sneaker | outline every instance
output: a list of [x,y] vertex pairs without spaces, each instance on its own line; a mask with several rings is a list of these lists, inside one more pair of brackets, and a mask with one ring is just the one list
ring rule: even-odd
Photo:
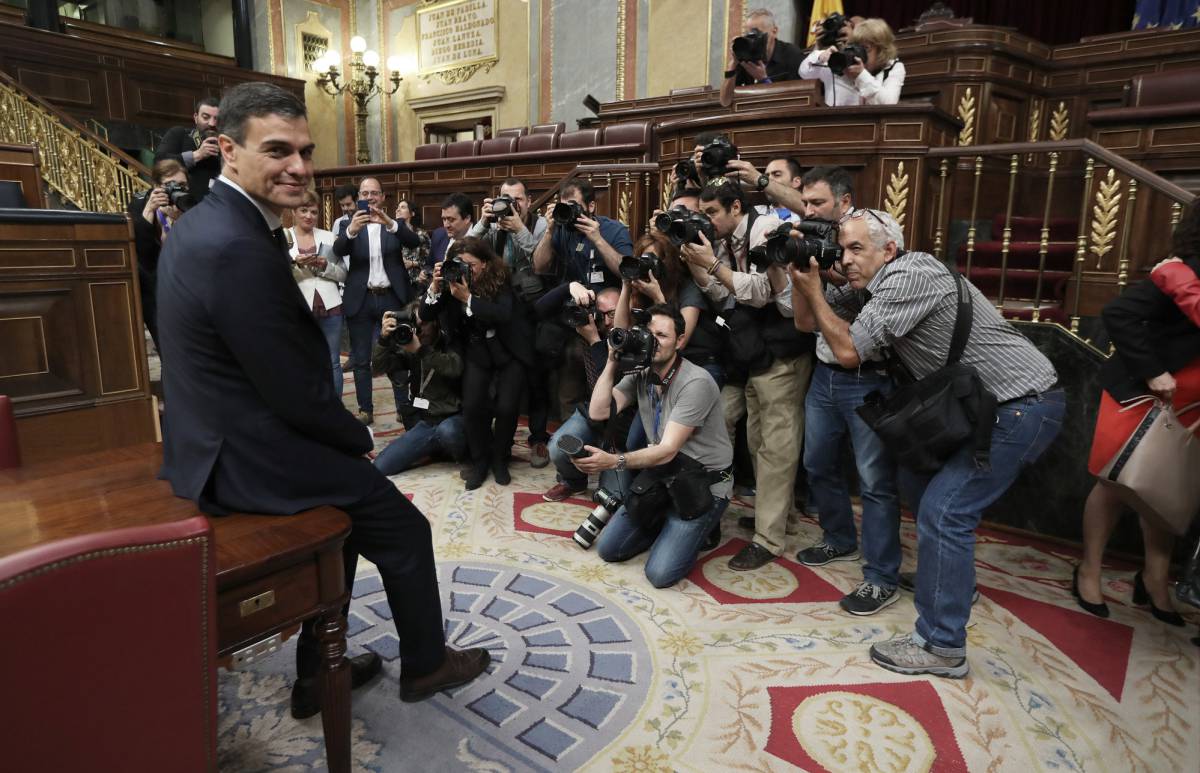
[[373,412],[371,411],[360,410],[357,415],[358,420],[365,425],[371,425],[373,422]]
[[774,560],[777,557],[764,547],[756,543],[750,542],[728,561],[729,568],[735,571],[748,571],[757,569]]
[[[901,572],[898,576],[898,584],[899,588],[908,592],[916,594],[916,572]],[[972,601],[972,605],[976,604],[980,598],[980,594],[977,587],[973,590]]]
[[586,491],[586,487],[580,488],[574,488],[563,482],[558,482],[541,496],[546,502],[561,502],[572,496]]
[[896,588],[889,589],[867,582],[863,582],[851,593],[846,595],[840,600],[839,605],[845,611],[858,616],[866,616],[871,615],[896,602],[899,598],[900,592]]
[[530,460],[531,467],[536,468],[545,468],[550,462],[547,445],[540,442],[531,445]]
[[959,679],[968,675],[969,665],[965,656],[951,657],[938,655],[919,645],[910,635],[873,645],[870,649],[870,657],[877,665],[894,672],[907,675],[931,675]]
[[841,550],[822,542],[814,546],[799,551],[796,556],[797,561],[807,566],[822,566],[837,561],[852,561],[860,559],[860,553],[857,547]]

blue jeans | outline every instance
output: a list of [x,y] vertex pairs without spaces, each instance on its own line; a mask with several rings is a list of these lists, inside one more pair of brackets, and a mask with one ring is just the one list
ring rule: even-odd
[[467,446],[462,414],[456,414],[435,425],[425,420],[421,420],[388,445],[374,460],[375,466],[386,475],[394,475],[416,466],[421,459],[440,454],[450,456],[456,463],[467,460]]
[[340,345],[343,322],[343,316],[339,314],[318,318],[317,321],[324,335],[330,351],[334,385],[340,400],[343,388],[343,374],[340,357]]
[[[400,311],[402,306],[393,293],[377,294],[368,292],[358,313],[346,318],[351,346],[351,355],[354,365],[355,390],[359,410],[373,413],[371,353],[379,334],[382,316],[385,311]],[[394,396],[398,414],[408,402],[406,385],[393,383]]]
[[581,490],[587,487],[589,477],[577,469],[569,457],[558,448],[558,440],[566,434],[579,438],[586,445],[595,445],[599,438],[579,411],[575,410],[560,426],[548,443],[549,458],[557,471],[557,480],[567,485],[574,490]]
[[844,473],[840,466],[842,441],[849,434],[860,484],[862,508],[862,544],[865,561],[863,576],[865,581],[886,588],[896,588],[901,558],[899,531],[900,509],[897,489],[895,464],[881,440],[854,411],[871,391],[891,392],[891,382],[885,373],[867,370],[856,373],[843,373],[818,362],[806,398],[805,411],[804,466],[808,476],[809,497],[816,507],[826,543],[840,550],[852,550],[859,544]]
[[599,536],[597,546],[601,559],[607,562],[623,562],[649,549],[650,553],[644,571],[649,582],[656,588],[670,587],[684,577],[694,565],[701,544],[719,521],[728,504],[728,499],[713,497],[712,508],[703,515],[688,522],[680,518],[673,507],[669,509],[661,530],[653,534],[642,529],[623,506],[617,511]]
[[975,584],[974,533],[984,509],[999,499],[1016,479],[1021,469],[1037,460],[1061,431],[1066,402],[1062,389],[1056,389],[1035,396],[1017,399],[998,406],[990,450],[990,469],[977,468],[969,445],[958,451],[934,476],[923,476],[900,469],[900,486],[907,502],[917,503],[918,564],[916,597],[917,620],[913,639],[941,656],[958,657],[965,655],[966,631]]

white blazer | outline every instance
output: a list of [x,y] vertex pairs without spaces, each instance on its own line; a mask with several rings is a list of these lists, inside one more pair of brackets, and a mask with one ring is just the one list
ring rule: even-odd
[[[327,267],[320,275],[314,275],[308,270],[293,263],[292,268],[293,275],[310,308],[314,305],[314,294],[319,294],[326,309],[333,309],[341,305],[342,301],[338,283],[346,281],[347,271],[342,259],[333,254],[334,233],[317,227],[313,233],[317,245],[318,255],[326,260]],[[288,254],[294,259],[298,254],[296,232],[290,228],[292,245]]]

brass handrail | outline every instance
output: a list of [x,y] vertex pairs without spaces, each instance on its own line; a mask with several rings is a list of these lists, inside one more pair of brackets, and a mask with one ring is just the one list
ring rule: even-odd
[[84,211],[122,213],[134,195],[149,188],[149,170],[144,166],[47,102],[28,92],[9,76],[0,72],[0,142],[37,145],[42,162],[41,170],[46,183],[68,201]]

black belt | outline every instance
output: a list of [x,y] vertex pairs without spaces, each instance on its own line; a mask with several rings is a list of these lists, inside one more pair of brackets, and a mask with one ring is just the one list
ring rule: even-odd
[[1030,398],[1036,397],[1056,391],[1061,391],[1062,388],[1057,382],[1050,387],[1040,392],[1030,392],[1014,398],[997,403],[997,406],[1001,406]]
[[847,374],[856,375],[861,371],[865,371],[875,373],[886,374],[886,363],[875,361],[862,362],[857,368],[848,368],[844,367],[839,364],[833,364],[820,361],[820,364],[836,372]]
[[367,287],[367,292],[378,295],[383,295],[390,294],[392,289],[389,285],[389,287]]

